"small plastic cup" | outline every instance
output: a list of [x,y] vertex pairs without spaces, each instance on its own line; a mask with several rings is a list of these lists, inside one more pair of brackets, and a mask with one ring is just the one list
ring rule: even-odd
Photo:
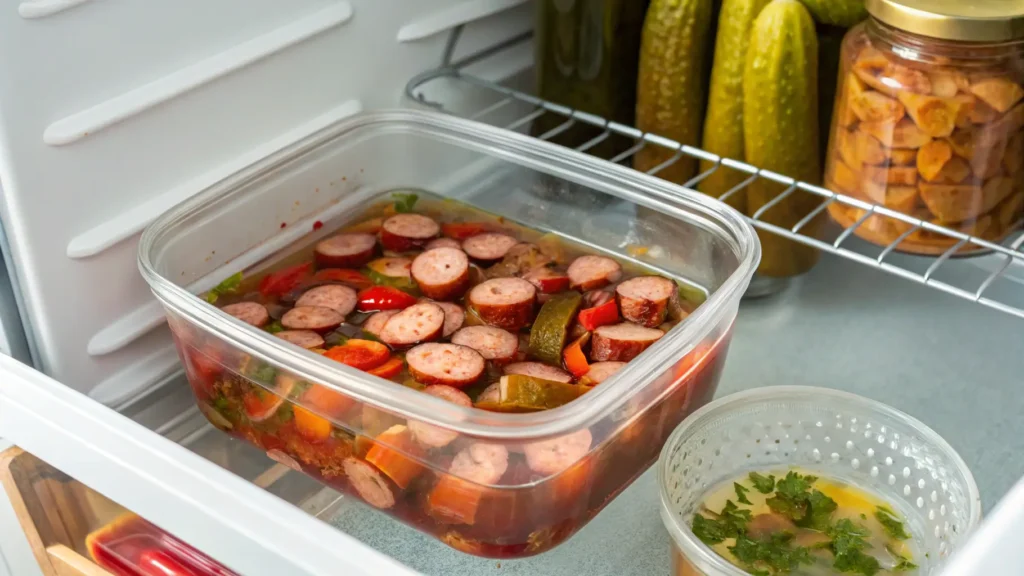
[[750,472],[797,467],[868,490],[888,502],[904,519],[914,538],[919,575],[936,574],[953,552],[963,546],[980,519],[982,510],[978,488],[966,464],[946,441],[918,420],[881,403],[843,392],[818,387],[765,387],[724,397],[691,414],[671,435],[661,453],[658,466],[662,519],[673,540],[674,575],[739,576],[746,574],[698,540],[690,528],[692,517],[707,492],[725,481]]

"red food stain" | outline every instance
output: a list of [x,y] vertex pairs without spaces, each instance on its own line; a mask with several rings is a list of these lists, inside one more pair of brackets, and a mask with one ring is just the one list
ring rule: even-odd
[[283,229],[285,228],[287,224],[284,222],[283,221],[280,225],[280,228]]
[[323,227],[323,223],[318,220],[313,223],[312,229],[315,231],[320,229]]

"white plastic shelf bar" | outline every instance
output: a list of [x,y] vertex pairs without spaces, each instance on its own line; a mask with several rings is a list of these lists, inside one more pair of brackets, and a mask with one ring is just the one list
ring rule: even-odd
[[[646,146],[656,146],[675,151],[670,159],[647,172],[655,175],[686,156],[708,162],[710,167],[683,184],[684,188],[692,188],[717,170],[728,169],[744,174],[747,178],[721,196],[723,200],[742,191],[757,180],[769,180],[785,187],[779,195],[748,218],[756,228],[896,275],[1024,319],[1024,300],[1021,296],[1024,279],[1024,235],[1019,235],[999,244],[816,186],[742,162],[721,157],[667,138],[539,98],[525,91],[487,80],[466,72],[466,66],[485,60],[528,40],[531,35],[525,34],[468,57],[414,77],[407,86],[407,96],[423,105],[513,130],[526,131],[541,117],[552,116],[562,119],[537,137],[546,140],[552,139],[578,124],[592,127],[598,134],[575,149],[589,152],[599,144],[611,138],[633,143],[609,160],[630,167],[634,155]],[[819,203],[811,213],[791,227],[782,227],[763,220],[765,213],[788,197],[802,194],[817,197]],[[858,209],[863,212],[856,222],[833,238],[810,234],[809,224],[834,204]],[[856,229],[870,219],[890,220],[906,230],[886,246],[865,249],[865,243],[853,240]],[[935,257],[908,258],[896,248],[918,230],[947,240],[949,248]],[[441,98],[436,94],[458,94],[459,90],[492,93],[492,102],[485,107],[473,110],[458,109],[458,105]],[[974,267],[976,273],[951,272],[965,247],[985,256],[985,265]],[[434,84],[444,84],[446,91],[432,89]],[[452,33],[452,42],[457,41],[458,29]]]

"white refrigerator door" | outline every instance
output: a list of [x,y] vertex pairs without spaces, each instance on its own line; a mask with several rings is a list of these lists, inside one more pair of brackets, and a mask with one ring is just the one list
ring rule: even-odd
[[411,575],[415,572],[186,449],[60,383],[8,357],[0,355],[0,435],[29,452],[122,505],[157,524],[241,574],[259,576]]

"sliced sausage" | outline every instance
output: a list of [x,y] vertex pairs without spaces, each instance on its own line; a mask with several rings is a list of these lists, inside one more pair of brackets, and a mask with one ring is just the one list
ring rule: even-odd
[[452,300],[460,297],[468,289],[470,280],[469,269],[469,260],[464,252],[455,248],[446,248],[442,247],[423,252],[413,260],[411,268],[411,275],[424,295],[435,300]]
[[359,268],[368,263],[373,257],[377,244],[375,236],[369,234],[351,233],[337,235],[326,239],[318,243],[314,249],[314,259],[319,267]]
[[482,265],[488,265],[493,264],[504,258],[511,248],[519,243],[517,239],[501,233],[482,233],[463,240],[462,248],[469,257]]
[[271,449],[266,452],[268,457],[275,461],[288,467],[296,471],[302,472],[303,471],[300,464],[293,458],[280,449]]
[[303,348],[310,349],[322,347],[325,342],[324,338],[315,332],[310,330],[286,330],[276,333],[277,337]]
[[334,309],[321,306],[303,306],[293,308],[284,314],[281,320],[282,326],[289,330],[311,330],[322,334],[337,328],[344,320],[344,316]]
[[385,249],[397,252],[403,252],[423,247],[432,239],[439,235],[440,227],[438,223],[429,217],[418,214],[396,214],[383,222],[380,233],[381,244]]
[[477,442],[470,445],[462,450],[455,456],[449,469],[450,474],[458,478],[482,485],[490,485],[496,483],[505,473],[508,467],[508,450],[502,445]]
[[[410,420],[407,425],[414,437],[420,444],[428,448],[440,448],[448,445],[458,437],[458,433],[456,432],[418,421]],[[468,395],[456,388],[443,385],[435,385],[426,387],[423,392],[464,407],[470,407],[472,403]]]
[[434,302],[445,312],[445,318],[442,335],[443,339],[449,337],[462,327],[465,321],[465,312],[462,307],[457,304],[446,302]]
[[477,381],[485,370],[485,361],[481,355],[471,348],[452,344],[430,343],[417,346],[407,352],[406,359],[410,372],[416,380],[429,386],[440,384],[459,388],[463,388]]
[[490,360],[500,364],[512,361],[517,355],[519,348],[519,341],[518,336],[500,328],[489,326],[470,326],[457,331],[451,338],[451,343],[471,347],[482,355],[486,360]]
[[270,318],[269,312],[264,305],[254,302],[241,302],[224,306],[221,310],[230,315],[246,323],[256,327],[261,327],[265,325],[269,322]]
[[610,301],[616,296],[613,293],[606,290],[592,290],[584,293],[584,304],[583,308],[590,308],[599,306],[605,304]]
[[529,468],[538,474],[555,475],[567,469],[587,455],[592,442],[592,435],[588,428],[562,436],[544,441],[531,443],[524,446],[524,451]]
[[522,278],[528,281],[535,286],[542,294],[552,294],[568,290],[570,286],[570,281],[568,275],[546,266],[542,266],[533,269],[524,274]]
[[383,342],[397,348],[407,347],[422,342],[432,341],[441,337],[445,319],[444,311],[436,303],[422,302],[406,308],[387,320],[379,336]]
[[487,271],[487,277],[494,278],[516,276],[521,275],[535,268],[548,265],[554,262],[552,258],[544,253],[536,244],[523,242],[517,244],[510,248],[501,262],[490,267]]
[[387,310],[374,313],[365,321],[361,327],[362,331],[373,335],[379,338],[381,332],[389,319],[400,312],[398,310]]
[[592,384],[598,384],[607,379],[626,366],[626,362],[596,362],[591,364],[589,371],[585,374],[585,378]]
[[376,259],[368,264],[369,268],[375,272],[388,278],[403,279],[411,278],[411,273],[412,259],[401,257],[388,257]]
[[538,362],[517,362],[504,367],[503,372],[506,374],[518,374],[551,381],[566,383],[570,383],[574,380],[571,374],[559,368]]
[[494,278],[474,287],[469,293],[467,299],[482,320],[487,324],[512,331],[517,331],[529,325],[533,320],[536,297],[536,287],[521,278]]
[[431,250],[443,247],[461,249],[461,242],[453,238],[441,237],[430,241],[425,245],[425,250]]
[[344,472],[352,487],[362,499],[372,506],[379,509],[389,509],[394,506],[396,500],[390,484],[379,470],[368,463],[351,456],[343,461],[342,465]]
[[570,279],[571,287],[584,291],[597,289],[618,281],[622,274],[622,269],[619,263],[608,257],[592,255],[586,255],[575,259],[568,268],[567,273]]
[[486,387],[478,396],[476,400],[476,404],[489,403],[496,403],[500,402],[501,388],[501,383],[500,382],[495,382]]
[[308,306],[318,306],[333,309],[344,317],[351,313],[355,308],[358,301],[357,292],[351,287],[339,284],[330,284],[308,289],[295,303],[295,307]]
[[747,535],[752,539],[762,541],[769,541],[773,535],[783,532],[797,533],[797,526],[788,518],[780,514],[772,513],[764,513],[756,515],[746,526]]
[[674,282],[666,278],[658,276],[643,276],[630,279],[616,286],[616,295],[621,315],[625,319],[649,328],[657,327],[665,321],[668,312],[670,299],[677,298],[678,290]]
[[615,361],[628,362],[640,354],[665,334],[660,329],[648,328],[627,322],[618,324],[602,326],[594,330],[591,342],[591,359],[598,362],[609,361]]

